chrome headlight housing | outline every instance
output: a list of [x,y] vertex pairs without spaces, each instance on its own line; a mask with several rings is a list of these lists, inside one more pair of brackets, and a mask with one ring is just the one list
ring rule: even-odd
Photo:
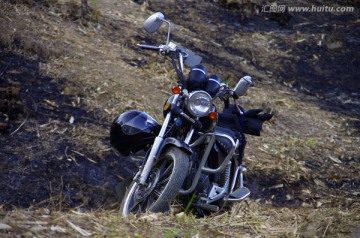
[[188,98],[187,107],[188,110],[193,116],[198,117],[202,117],[207,116],[211,108],[212,102],[212,98],[207,92],[203,91],[195,91],[191,93],[190,94]]

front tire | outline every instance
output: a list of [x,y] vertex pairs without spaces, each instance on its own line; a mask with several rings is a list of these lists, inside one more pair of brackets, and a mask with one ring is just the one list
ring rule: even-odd
[[161,154],[158,161],[156,162],[151,171],[146,185],[140,185],[134,181],[131,183],[120,206],[120,214],[125,217],[132,213],[138,215],[143,212],[149,211],[152,212],[164,212],[169,211],[170,205],[178,194],[187,175],[189,164],[189,156],[182,150],[176,147],[170,147]]

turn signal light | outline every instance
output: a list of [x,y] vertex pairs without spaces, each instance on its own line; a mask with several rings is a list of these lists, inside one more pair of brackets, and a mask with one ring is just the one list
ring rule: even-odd
[[163,111],[167,111],[170,107],[171,105],[172,104],[168,102],[164,105],[163,110]]
[[172,93],[175,94],[180,94],[181,90],[179,86],[174,86],[172,89]]
[[208,115],[209,118],[214,121],[216,120],[218,116],[217,112],[210,112]]

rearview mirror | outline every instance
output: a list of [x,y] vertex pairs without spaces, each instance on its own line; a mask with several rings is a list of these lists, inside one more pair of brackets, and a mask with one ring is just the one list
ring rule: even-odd
[[234,91],[237,97],[243,96],[246,92],[252,83],[252,79],[251,76],[244,76],[244,77],[240,79],[238,83],[235,87],[233,91]]
[[160,12],[158,12],[153,14],[145,21],[144,25],[144,29],[149,33],[153,33],[157,31],[160,27],[162,24],[164,20],[164,15]]

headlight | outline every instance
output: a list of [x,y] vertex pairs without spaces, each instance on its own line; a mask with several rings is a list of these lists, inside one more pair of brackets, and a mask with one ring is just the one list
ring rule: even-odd
[[210,95],[204,91],[196,91],[191,93],[190,94],[188,100],[187,108],[190,113],[194,116],[199,117],[207,116],[211,107],[211,105],[212,99]]

